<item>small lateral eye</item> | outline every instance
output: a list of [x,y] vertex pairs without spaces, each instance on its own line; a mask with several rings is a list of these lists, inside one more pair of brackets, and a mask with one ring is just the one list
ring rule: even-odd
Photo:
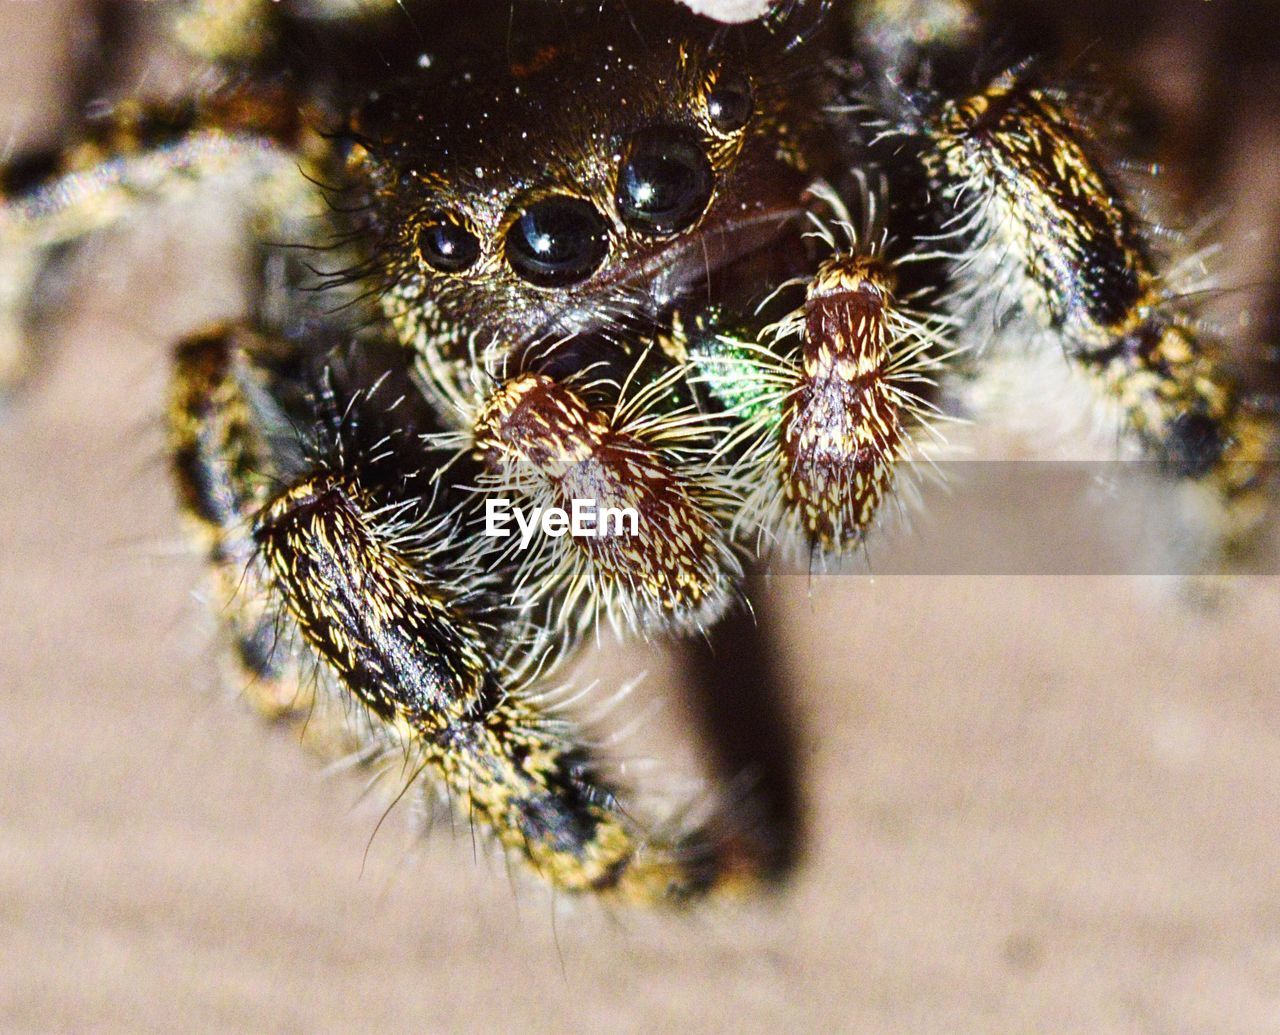
[[748,121],[753,111],[753,98],[750,84],[746,77],[738,73],[728,72],[721,75],[706,97],[708,117],[713,127],[722,132],[732,132],[742,129]]
[[432,268],[442,273],[453,273],[461,271],[474,264],[480,253],[479,243],[475,237],[459,224],[441,216],[431,216],[418,230],[416,239],[417,247],[423,261]]

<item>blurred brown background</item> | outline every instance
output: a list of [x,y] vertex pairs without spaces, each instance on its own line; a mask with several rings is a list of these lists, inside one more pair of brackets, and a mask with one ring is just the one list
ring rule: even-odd
[[[1280,579],[1240,578],[1214,612],[1185,605],[1163,580],[1115,577],[774,577],[761,605],[781,683],[768,702],[727,690],[696,706],[676,666],[643,649],[588,665],[611,680],[649,670],[628,710],[666,701],[642,741],[678,772],[697,774],[697,739],[679,735],[702,710],[787,751],[776,776],[796,793],[801,859],[786,891],[747,908],[668,918],[608,914],[591,905],[554,903],[473,846],[464,826],[420,839],[397,813],[369,843],[384,801],[348,775],[323,776],[286,734],[256,723],[218,681],[209,622],[199,602],[200,562],[184,552],[159,449],[167,340],[237,306],[240,285],[226,221],[217,211],[163,213],[111,234],[77,266],[76,289],[42,379],[0,423],[0,1022],[3,1030],[476,1030],[1280,1033]],[[1227,291],[1217,304],[1247,345],[1266,321],[1265,283],[1275,268],[1280,179],[1275,3],[1132,2],[1121,13],[1104,3],[1040,4],[1037,28],[1127,81],[1179,164],[1169,186],[1223,211]],[[30,143],[50,134],[74,40],[72,3],[1,4],[3,137]],[[1057,500],[1037,511],[959,494],[945,512],[970,533],[1099,536],[1097,527],[1057,528]],[[887,567],[914,549],[905,535],[880,545]],[[978,438],[996,450],[1018,448],[989,430]]]

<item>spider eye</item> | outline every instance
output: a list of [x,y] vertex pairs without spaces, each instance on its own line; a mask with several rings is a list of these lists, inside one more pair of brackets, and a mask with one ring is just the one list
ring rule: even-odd
[[450,273],[458,272],[470,266],[478,259],[480,252],[479,242],[473,235],[461,226],[445,218],[435,217],[418,229],[416,242],[419,253],[426,264],[439,272]]
[[506,254],[511,266],[520,277],[538,286],[561,286],[584,280],[599,267],[608,252],[609,236],[603,217],[590,202],[563,195],[553,195],[533,204],[516,221],[507,233]]
[[701,216],[711,197],[714,177],[710,163],[702,148],[686,133],[674,127],[661,127],[643,132],[633,139],[628,155],[619,172],[616,197],[623,219],[634,227],[651,233],[670,234],[688,228]]
[[722,132],[733,132],[743,128],[753,112],[753,99],[750,84],[745,76],[735,73],[726,73],[720,77],[715,86],[708,94],[706,99],[708,117],[713,127]]

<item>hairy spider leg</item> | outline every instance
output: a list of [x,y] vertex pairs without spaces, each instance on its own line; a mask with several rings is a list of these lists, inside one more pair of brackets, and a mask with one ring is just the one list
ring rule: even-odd
[[[377,465],[344,458],[339,441],[312,443],[301,464],[288,458],[280,471],[269,468],[280,447],[264,448],[261,393],[274,392],[269,374],[255,369],[242,332],[222,329],[180,346],[171,418],[172,461],[186,510],[208,543],[241,655],[264,688],[250,699],[269,714],[277,707],[292,717],[309,704],[301,688],[290,699],[280,692],[279,658],[261,648],[273,637],[296,637],[324,671],[369,713],[366,729],[378,748],[403,754],[411,770],[436,776],[459,812],[557,888],[622,901],[677,905],[711,894],[746,890],[762,876],[747,842],[707,828],[665,837],[647,835],[626,814],[577,730],[514,662],[498,654],[504,636],[491,626],[489,607],[461,573],[448,570],[458,554],[447,533],[406,517],[422,500],[387,501],[388,485],[367,486],[363,472],[376,479]],[[331,402],[348,417],[368,396],[345,399],[340,394]]]
[[1089,374],[1101,397],[1117,405],[1127,430],[1146,454],[1191,486],[1207,508],[1213,532],[1225,549],[1244,547],[1266,513],[1267,471],[1276,440],[1271,420],[1248,403],[1225,368],[1222,344],[1199,327],[1190,301],[1180,297],[1154,261],[1148,237],[1133,210],[1089,148],[1087,128],[1064,94],[1038,85],[1029,72],[1005,72],[980,93],[943,106],[928,128],[933,150],[929,160],[944,197],[968,218],[955,276],[979,303],[1019,307],[1062,343],[1068,357]]
[[672,346],[695,369],[694,379],[737,423],[720,445],[743,488],[743,503],[734,520],[735,536],[785,534],[784,546],[835,556],[860,543],[887,496],[893,492],[904,461],[925,456],[922,447],[937,412],[928,397],[933,386],[928,375],[946,360],[942,327],[904,307],[895,296],[895,275],[885,259],[850,248],[836,250],[806,283],[804,303],[777,323],[755,334],[717,316],[681,320]]
[[291,234],[310,221],[313,234],[327,217],[319,189],[298,171],[300,167],[317,176],[328,155],[327,143],[307,127],[306,109],[277,89],[235,88],[201,101],[170,105],[122,101],[103,116],[84,125],[63,150],[34,162],[19,160],[0,170],[0,393],[14,390],[32,370],[31,338],[43,319],[41,284],[71,249],[91,234],[115,224],[145,203],[162,200],[211,181],[240,188],[251,201],[254,234],[264,240],[282,232],[279,219],[287,213]]
[[567,633],[580,634],[595,625],[601,613],[619,629],[671,628],[698,631],[715,621],[734,600],[742,567],[727,538],[728,497],[709,451],[715,426],[694,409],[667,406],[665,398],[675,392],[673,376],[662,377],[611,403],[591,401],[581,389],[542,373],[524,372],[497,384],[476,415],[469,445],[487,466],[486,488],[524,503],[556,507],[571,512],[575,500],[593,501],[599,534],[554,538],[538,535],[538,553],[525,560],[531,603],[550,598]]
[[242,325],[220,325],[183,339],[176,347],[168,415],[168,458],[183,515],[207,557],[211,572],[212,605],[230,640],[236,678],[245,699],[263,716],[299,728],[310,748],[325,757],[336,758],[359,750],[358,723],[328,689],[272,595],[269,572],[252,537],[254,517],[274,492],[284,417],[270,400],[266,372],[251,359],[276,346]]

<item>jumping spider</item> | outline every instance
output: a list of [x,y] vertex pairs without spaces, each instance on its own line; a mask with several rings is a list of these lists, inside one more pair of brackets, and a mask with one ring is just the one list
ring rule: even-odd
[[[72,243],[142,202],[214,178],[242,188],[262,256],[254,317],[193,336],[177,345],[167,440],[182,505],[207,553],[248,698],[267,716],[308,722],[312,741],[371,760],[399,754],[479,827],[556,888],[633,902],[678,903],[750,886],[770,872],[750,835],[722,817],[668,834],[643,829],[622,807],[585,740],[549,693],[555,668],[603,621],[639,634],[698,633],[740,605],[744,563],[776,542],[817,563],[860,547],[911,460],[929,456],[966,385],[993,356],[1062,353],[1062,377],[1081,375],[1130,442],[1207,507],[1224,545],[1243,542],[1258,522],[1273,430],[1236,390],[1183,294],[1166,241],[1137,215],[1078,101],[1026,61],[972,72],[993,53],[974,14],[958,0],[871,0],[855,5],[788,3],[750,25],[725,27],[662,0],[436,4],[211,2],[182,4],[171,14],[181,40],[226,71],[217,86],[182,104],[123,103],[98,113],[59,154],[9,167],[0,218],[5,346],[15,358],[47,270]],[[540,536],[528,551],[484,532],[488,500],[562,506],[582,497],[639,514],[638,527],[592,538]]]

